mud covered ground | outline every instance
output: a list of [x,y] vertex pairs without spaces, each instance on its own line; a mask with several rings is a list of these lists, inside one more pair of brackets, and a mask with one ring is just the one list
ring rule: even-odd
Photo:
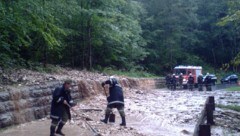
[[[215,100],[217,104],[222,104],[226,105],[231,104],[240,105],[240,92],[232,92],[221,90],[209,92],[200,92],[196,91],[190,92],[186,90],[170,91],[166,89],[148,90],[127,89],[125,92],[125,108],[127,124],[127,127],[120,127],[121,120],[117,110],[113,110],[116,115],[116,123],[104,124],[99,121],[104,115],[104,110],[106,106],[106,98],[102,95],[95,96],[87,99],[79,103],[74,109],[83,116],[87,116],[93,120],[87,122],[100,134],[104,136],[112,136],[110,135],[119,136],[185,136],[193,134],[194,128],[207,97],[210,96],[215,96]],[[229,110],[216,107],[216,111],[214,113],[214,120],[216,125],[212,127],[212,136],[240,136],[240,113]],[[0,131],[0,136],[27,136],[25,135],[44,136],[49,135],[50,120],[46,118],[41,120],[28,123],[13,127]],[[92,136],[94,134],[83,120],[83,119],[73,113],[73,120],[66,125],[63,130],[67,136]],[[87,110],[85,109],[98,109],[96,110]]]

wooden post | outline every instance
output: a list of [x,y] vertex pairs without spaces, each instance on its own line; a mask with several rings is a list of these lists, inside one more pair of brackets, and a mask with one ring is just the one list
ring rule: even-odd
[[215,110],[215,103],[214,96],[209,96],[209,104],[212,104],[212,110]]
[[212,104],[206,104],[207,120],[207,124],[212,125],[214,124],[213,117],[213,109]]
[[211,136],[210,125],[199,125],[199,136]]

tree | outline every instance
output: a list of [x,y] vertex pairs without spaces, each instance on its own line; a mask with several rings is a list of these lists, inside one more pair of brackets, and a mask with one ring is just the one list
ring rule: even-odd
[[238,41],[240,40],[239,35],[240,37],[239,28],[240,30],[239,24],[240,26],[240,9],[239,11],[240,6],[240,2],[235,0],[230,0],[232,1],[228,1],[228,10],[227,15],[222,18],[221,19],[217,24],[217,25],[222,27],[223,28],[228,28],[228,32],[229,30],[231,33],[229,38],[231,45],[231,50],[233,51],[230,63],[233,67],[234,72],[235,71],[238,71],[238,69],[240,62],[240,45]]

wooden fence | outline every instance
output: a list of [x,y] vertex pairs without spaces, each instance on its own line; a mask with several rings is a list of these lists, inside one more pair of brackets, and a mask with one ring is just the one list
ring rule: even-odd
[[209,96],[206,101],[203,109],[200,115],[200,117],[195,127],[193,136],[211,136],[211,125],[214,125],[215,124],[213,118],[213,112],[215,109],[215,103],[214,96]]

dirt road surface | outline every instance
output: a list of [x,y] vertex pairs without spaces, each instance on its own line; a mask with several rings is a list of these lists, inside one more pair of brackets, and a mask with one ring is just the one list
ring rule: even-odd
[[[104,124],[99,121],[104,115],[104,110],[106,107],[106,98],[102,95],[98,95],[80,102],[74,109],[83,116],[87,116],[93,120],[88,122],[97,132],[103,136],[112,136],[110,135],[119,136],[183,136],[192,135],[194,130],[195,125],[199,117],[201,111],[208,96],[215,96],[216,103],[223,104],[236,103],[234,104],[240,105],[240,93],[236,92],[230,92],[222,90],[221,91],[203,92],[183,90],[171,91],[164,89],[149,90],[127,89],[125,92],[125,110],[127,123],[127,127],[120,127],[119,124],[121,123],[120,116],[115,108],[114,112],[116,115],[116,123]],[[240,129],[239,125],[240,118],[240,114],[237,112],[216,108],[214,115],[216,125],[212,127],[212,136],[232,135],[240,135]],[[5,130],[0,131],[0,136],[45,136],[49,135],[49,128],[51,120],[46,118],[41,120],[31,122],[17,126],[12,127]],[[73,113],[73,117],[72,121],[67,123],[63,130],[64,133],[68,136],[90,136],[94,135],[86,123],[80,118]],[[100,109],[103,111],[93,110],[85,110],[88,109]]]

